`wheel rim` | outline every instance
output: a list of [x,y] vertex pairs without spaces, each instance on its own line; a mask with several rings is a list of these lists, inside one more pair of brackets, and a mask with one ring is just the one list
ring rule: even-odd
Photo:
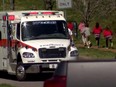
[[24,67],[20,65],[21,66],[17,67],[17,77],[21,79],[24,78],[25,74],[25,68]]

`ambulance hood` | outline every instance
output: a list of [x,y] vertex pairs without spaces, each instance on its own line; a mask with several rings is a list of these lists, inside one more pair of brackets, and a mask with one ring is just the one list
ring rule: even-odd
[[34,47],[38,49],[39,48],[48,48],[55,47],[53,48],[64,47],[68,47],[70,44],[70,40],[68,39],[49,39],[45,40],[46,39],[42,40],[35,40],[25,41],[24,43],[30,46]]

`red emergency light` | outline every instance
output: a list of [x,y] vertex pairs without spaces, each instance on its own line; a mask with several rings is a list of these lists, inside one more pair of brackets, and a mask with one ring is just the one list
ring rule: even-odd
[[13,15],[9,15],[8,17],[8,21],[9,20],[11,21],[15,19],[15,16]]
[[6,21],[6,16],[3,16],[3,21]]
[[28,14],[38,14],[38,12],[31,12]]
[[42,14],[51,15],[55,14],[53,13],[55,12],[42,12]]
[[38,12],[30,12],[28,13],[21,13],[25,16],[34,15],[36,15],[38,14]]

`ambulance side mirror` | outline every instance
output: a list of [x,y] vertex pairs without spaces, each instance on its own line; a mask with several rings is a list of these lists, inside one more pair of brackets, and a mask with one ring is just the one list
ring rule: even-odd
[[2,38],[1,34],[1,30],[0,33],[0,40],[2,39],[1,36]]

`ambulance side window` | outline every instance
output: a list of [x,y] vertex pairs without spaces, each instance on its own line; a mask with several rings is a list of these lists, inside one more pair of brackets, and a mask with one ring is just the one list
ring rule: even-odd
[[20,40],[20,23],[18,23],[17,26],[17,36],[16,34],[18,40],[19,38]]

